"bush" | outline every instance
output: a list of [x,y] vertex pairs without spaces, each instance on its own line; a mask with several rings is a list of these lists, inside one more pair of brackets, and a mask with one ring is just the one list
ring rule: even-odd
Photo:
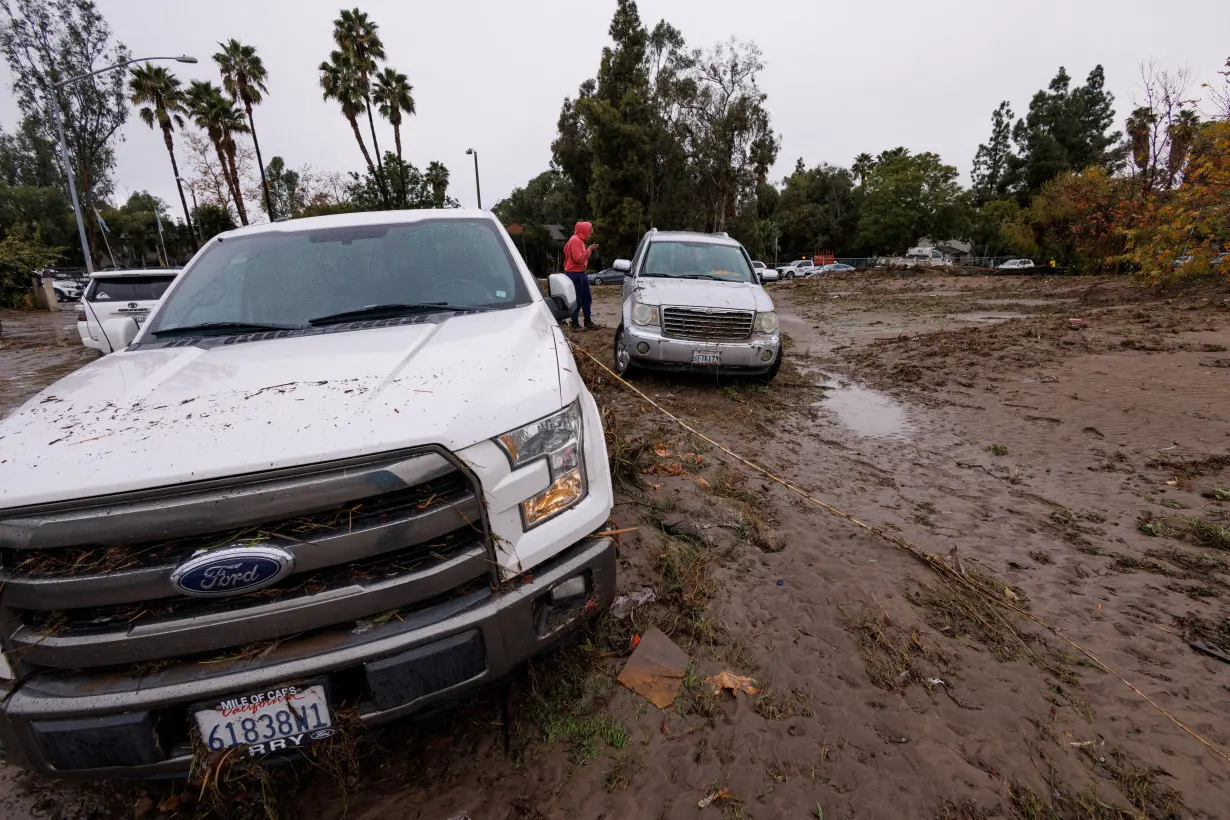
[[43,244],[38,230],[31,233],[20,227],[14,227],[0,243],[0,305],[11,307],[24,307],[31,290],[31,274],[54,263],[59,259],[62,249],[49,247]]

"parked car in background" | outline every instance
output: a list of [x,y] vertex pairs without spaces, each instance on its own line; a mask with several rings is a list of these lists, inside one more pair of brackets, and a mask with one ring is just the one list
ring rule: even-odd
[[817,276],[824,277],[831,273],[843,273],[856,271],[855,267],[842,263],[833,263],[824,265],[817,269],[813,276]]
[[[296,753],[313,742],[438,707],[486,686],[572,636],[611,602],[616,589],[615,543],[599,533],[612,510],[612,485],[600,413],[557,323],[577,305],[571,280],[556,273],[543,296],[506,231],[488,210],[401,210],[299,219],[238,229],[213,238],[193,259],[140,328],[131,314],[116,320],[116,351],[64,377],[0,422],[0,554],[4,571],[4,651],[0,658],[0,754],[11,766],[54,777],[162,778],[186,774],[200,748],[258,758]],[[93,307],[113,281],[93,281]]]
[[778,269],[782,279],[792,279],[805,277],[814,272],[815,265],[812,259],[803,259],[788,264]]
[[52,284],[58,302],[72,301],[76,301],[81,298],[83,291],[82,286],[76,281],[69,279],[53,279]]
[[613,351],[616,372],[624,376],[636,375],[642,369],[756,376],[771,380],[780,369],[782,352],[778,321],[771,298],[757,281],[748,255],[740,243],[724,234],[650,231],[643,237],[632,260],[618,260],[615,267],[631,271],[624,285],[620,324],[616,330]]
[[112,320],[130,318],[140,327],[178,274],[179,269],[135,269],[106,271],[93,273],[85,290],[77,316],[78,331],[84,345],[108,354],[123,347],[107,327]]
[[1009,259],[997,267],[997,270],[1003,270],[1008,271],[1030,269],[1036,268],[1034,262],[1030,259]]
[[621,284],[626,274],[613,268],[609,268],[588,276],[592,285],[614,284]]
[[777,269],[766,266],[763,262],[753,261],[753,266],[756,270],[759,278],[762,283],[768,281],[777,281],[779,278],[779,273]]

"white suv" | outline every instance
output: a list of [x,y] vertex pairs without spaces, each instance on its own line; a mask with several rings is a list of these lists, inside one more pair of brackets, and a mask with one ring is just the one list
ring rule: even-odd
[[139,328],[178,274],[177,269],[135,269],[92,273],[77,312],[78,329],[83,344],[107,354],[119,348],[108,328],[114,320],[131,318]]

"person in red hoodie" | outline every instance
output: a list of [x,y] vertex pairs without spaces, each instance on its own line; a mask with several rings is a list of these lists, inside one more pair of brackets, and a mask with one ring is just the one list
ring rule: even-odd
[[[589,330],[595,327],[591,316],[592,298],[589,279],[586,273],[591,253],[598,247],[597,243],[588,246],[584,243],[590,238],[592,231],[591,223],[582,221],[576,223],[573,236],[566,243],[564,249],[564,270],[573,283],[577,296],[577,304],[571,316],[571,327],[575,330]],[[584,315],[585,325],[581,326],[578,320],[582,311]]]

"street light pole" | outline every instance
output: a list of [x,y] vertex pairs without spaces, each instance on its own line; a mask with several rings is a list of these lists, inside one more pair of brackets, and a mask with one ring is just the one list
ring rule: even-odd
[[197,63],[197,58],[183,55],[176,57],[151,57],[128,60],[64,80],[51,86],[49,104],[56,124],[61,156],[68,182],[72,204],[75,215],[86,269],[89,274],[94,272],[93,262],[76,187],[75,175],[68,151],[64,132],[58,92],[64,86],[139,62],[150,62],[158,60],[173,60],[186,63]]
[[473,155],[474,161],[475,178],[477,202],[477,206],[481,211],[481,190],[478,163],[478,152],[474,149],[470,148],[466,150],[466,155]]
[[193,203],[193,211],[198,215],[195,221],[190,220],[189,225],[191,232],[194,228],[198,245],[205,243],[204,242],[199,223],[199,207],[195,193],[195,185],[191,182],[181,177],[176,177],[177,182],[187,186],[189,188]]

